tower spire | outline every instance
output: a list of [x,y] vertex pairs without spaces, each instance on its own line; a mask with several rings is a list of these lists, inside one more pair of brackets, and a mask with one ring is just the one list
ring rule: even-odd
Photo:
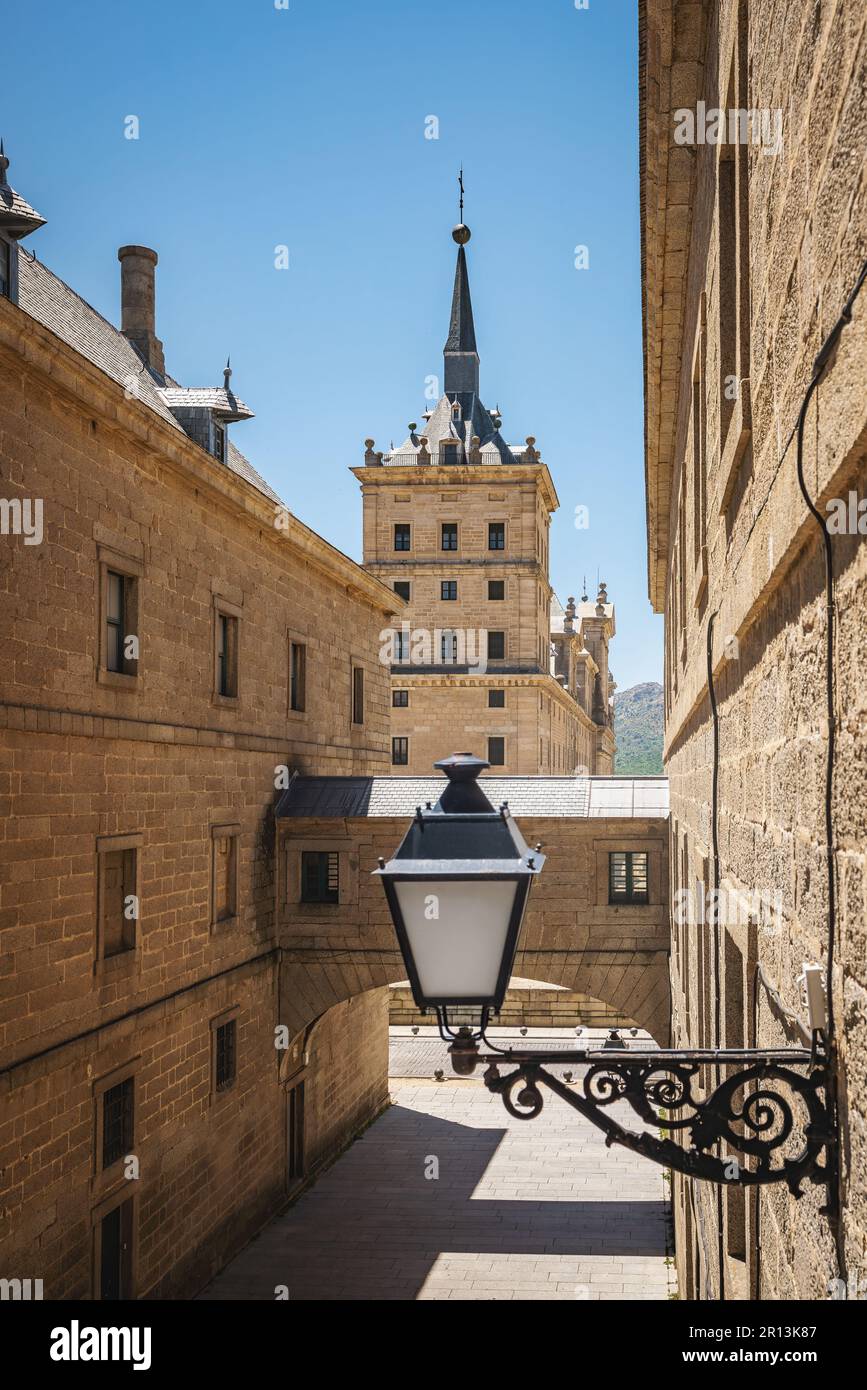
[[[479,394],[479,357],[477,353],[465,247],[471,236],[470,228],[461,220],[452,232],[453,239],[458,245],[458,251],[448,336],[444,351],[444,390],[446,394]],[[459,202],[461,219],[463,215],[464,186],[461,166],[459,177],[460,198]]]

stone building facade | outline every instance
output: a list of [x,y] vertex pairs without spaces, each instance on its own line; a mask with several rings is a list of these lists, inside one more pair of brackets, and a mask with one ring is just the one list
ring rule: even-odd
[[116,330],[18,243],[43,220],[8,185],[5,156],[0,164],[0,485],[3,531],[0,541],[0,936],[0,1277],[43,1279],[45,1298],[167,1297],[191,1294],[325,1161],[386,1103],[386,990],[372,991],[306,1017],[300,1038],[287,1028],[275,915],[273,802],[290,773],[371,774],[388,768],[389,681],[377,657],[377,635],[394,610],[394,593],[294,518],[230,440],[228,429],[251,413],[231,390],[228,367],[221,387],[185,388],[167,376],[154,320],[154,251],[136,246],[121,249],[123,332]]
[[559,504],[553,482],[532,437],[522,446],[509,446],[502,435],[500,410],[488,411],[479,397],[479,367],[465,249],[470,231],[461,223],[453,232],[458,248],[449,333],[444,352],[444,393],[421,427],[412,421],[405,442],[384,454],[367,439],[364,466],[351,470],[361,485],[363,504],[363,560],[366,569],[393,587],[407,605],[394,628],[383,631],[379,650],[392,675],[392,763],[396,773],[426,774],[443,755],[442,729],[461,729],[461,743],[507,774],[608,773],[613,769],[614,740],[608,648],[615,631],[614,612],[603,586],[596,603],[569,601],[567,622],[549,582],[549,518]]
[[[772,0],[640,0],[641,198],[650,598],[665,615],[665,756],[671,787],[671,899],[687,910],[672,917],[673,1044],[781,1046],[804,1039],[806,1015],[798,979],[805,961],[827,962],[831,931],[836,954],[830,983],[839,1060],[842,1210],[836,1231],[823,1212],[826,1188],[813,1185],[798,1202],[784,1188],[722,1191],[675,1176],[674,1191],[680,1296],[690,1298],[827,1299],[830,1280],[863,1276],[867,1237],[867,955],[865,947],[865,620],[867,553],[859,527],[830,528],[837,630],[832,661],[837,746],[831,806],[835,908],[830,901],[825,806],[829,722],[826,713],[828,620],[822,534],[798,485],[795,427],[819,352],[859,279],[867,252],[867,186],[863,180],[867,15],[857,0],[790,6]],[[823,519],[866,493],[867,296],[863,294],[805,413],[803,469],[807,490]],[[718,878],[727,898],[717,927],[699,906],[714,882],[714,723],[708,668],[718,709]]]
[[[484,790],[493,805],[506,801],[528,843],[542,842],[547,859],[530,896],[515,965],[515,976],[563,987],[572,1009],[568,1023],[608,1020],[645,1029],[663,1046],[669,1041],[669,978],[668,791],[666,778],[508,777],[487,775]],[[347,996],[404,980],[404,967],[381,884],[372,874],[380,858],[391,858],[419,804],[436,803],[446,783],[442,774],[425,777],[297,777],[276,803],[277,915],[284,999],[293,1003],[286,1021],[294,1032]],[[627,901],[617,884],[612,889],[612,856],[620,863],[627,854],[636,868],[642,863],[644,888]],[[329,876],[310,883],[310,866],[320,861]],[[510,989],[505,1006],[512,1009],[517,1001]]]

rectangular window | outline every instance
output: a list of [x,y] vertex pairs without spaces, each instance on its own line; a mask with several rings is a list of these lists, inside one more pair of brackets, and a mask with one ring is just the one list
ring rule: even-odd
[[212,926],[231,920],[238,915],[237,874],[238,850],[238,830],[233,827],[212,827]]
[[99,879],[98,883],[99,923],[98,955],[101,959],[135,949],[138,912],[137,883],[137,850],[133,848],[121,848],[99,852]]
[[238,688],[238,637],[239,621],[237,617],[218,610],[216,614],[216,693],[223,698],[237,698]]
[[505,550],[505,522],[490,522],[488,525],[488,546],[489,550]]
[[488,751],[487,760],[493,766],[503,766],[505,763],[505,739],[500,736],[493,736],[488,738]]
[[352,668],[352,723],[356,725],[363,725],[364,721],[364,668],[356,666]]
[[339,853],[335,851],[303,851],[301,855],[301,901],[308,903],[337,903],[339,899]]
[[487,635],[487,654],[489,658],[495,660],[504,659],[505,655],[505,632],[501,631],[489,631]]
[[101,1219],[98,1230],[99,1252],[99,1300],[104,1301],[130,1300],[133,1296],[133,1235],[134,1203],[132,1197],[118,1204]]
[[288,1178],[290,1185],[304,1177],[305,1160],[304,1119],[304,1091],[305,1085],[303,1081],[296,1084],[288,1093],[288,1112],[287,1119],[288,1131],[287,1156]]
[[215,421],[213,427],[214,451],[214,455],[220,462],[225,462],[226,456],[226,431],[223,425]]
[[505,585],[503,580],[488,580],[488,601],[502,601],[505,597]]
[[405,689],[397,689],[392,691],[392,705],[396,708],[405,708],[409,706],[409,691]]
[[626,903],[648,904],[648,852],[611,852],[609,856],[609,905]]
[[411,547],[411,529],[409,523],[396,523],[394,526],[394,551],[409,551]]
[[102,1094],[102,1170],[107,1169],[131,1152],[134,1141],[134,1078],[128,1078],[107,1090]]
[[441,601],[453,601],[457,599],[457,581],[453,580],[443,580],[441,583]]
[[408,661],[410,655],[409,636],[409,632],[404,630],[394,630],[393,655],[393,659],[395,663],[404,663]]
[[290,639],[289,648],[289,706],[291,711],[304,712],[306,705],[306,645]]
[[0,294],[4,297],[11,297],[11,259],[12,251],[10,245],[4,238],[0,237]]
[[441,662],[448,664],[456,662],[458,655],[458,636],[456,632],[446,631],[441,634],[440,652]]
[[408,737],[392,737],[392,765],[399,766],[404,766],[408,765]]
[[134,587],[136,582],[134,578],[113,570],[107,571],[106,618],[106,669],[111,672],[132,675],[136,675],[137,663],[132,654],[134,648],[129,640],[137,637],[131,630],[130,619],[134,611]]
[[441,528],[441,549],[444,551],[457,551],[458,547],[458,523],[442,523]]
[[215,1063],[215,1089],[219,1092],[231,1089],[236,1078],[236,1021],[232,1019],[214,1029]]
[[395,593],[405,601],[409,601],[410,597],[410,581],[395,581],[393,587]]
[[505,690],[501,689],[490,689],[488,692],[488,708],[505,708]]

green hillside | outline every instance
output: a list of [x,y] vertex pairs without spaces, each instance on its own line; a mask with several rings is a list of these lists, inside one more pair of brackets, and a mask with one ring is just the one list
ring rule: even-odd
[[616,750],[614,771],[623,774],[661,774],[663,770],[662,760],[663,738],[663,688],[658,682],[646,682],[614,695]]

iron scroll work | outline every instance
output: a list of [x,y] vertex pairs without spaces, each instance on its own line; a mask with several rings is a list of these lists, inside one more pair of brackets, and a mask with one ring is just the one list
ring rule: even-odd
[[[518,1119],[533,1120],[543,1109],[543,1085],[605,1133],[607,1145],[619,1144],[661,1165],[695,1178],[722,1184],[752,1186],[784,1182],[797,1198],[804,1182],[827,1183],[827,1168],[821,1161],[823,1150],[834,1141],[826,1100],[829,1063],[815,1042],[813,1049],[663,1050],[636,1048],[539,1052],[496,1049],[484,1035],[464,1027],[453,1033],[445,1025],[442,1035],[448,1039],[455,1073],[468,1076],[483,1062],[486,1088],[502,1097],[508,1113]],[[618,1102],[626,1102],[641,1119],[655,1129],[688,1136],[688,1145],[646,1130],[639,1133],[624,1127],[610,1110]],[[568,1085],[547,1069],[552,1063],[586,1067],[584,1075]],[[705,1068],[731,1073],[706,1094],[697,1094]],[[478,1039],[493,1051],[480,1054]]]

